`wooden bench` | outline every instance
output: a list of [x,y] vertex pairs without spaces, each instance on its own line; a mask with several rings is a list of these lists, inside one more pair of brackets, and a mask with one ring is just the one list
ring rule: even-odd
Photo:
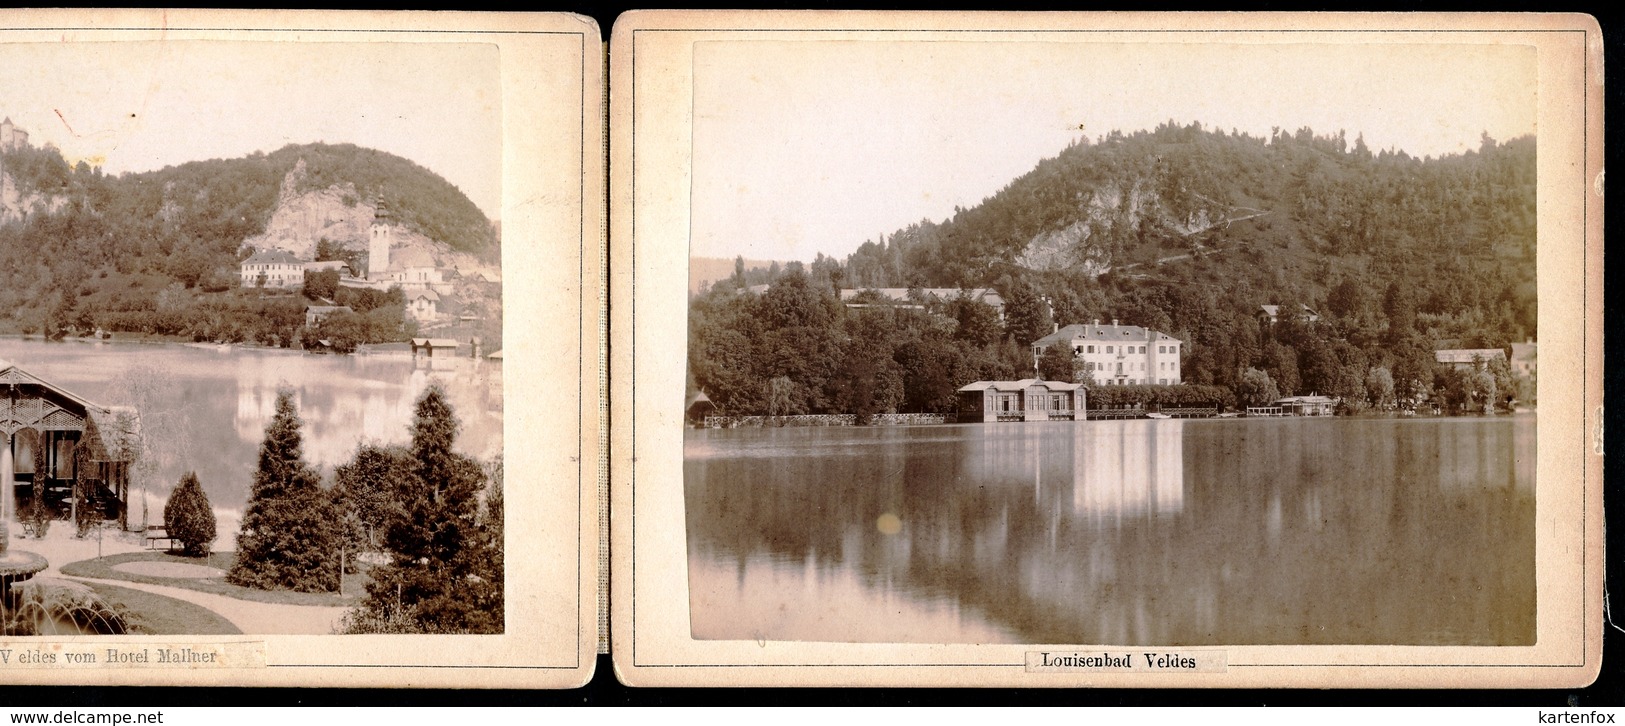
[[174,539],[169,536],[165,527],[153,525],[146,528],[144,535],[144,542],[147,549],[155,549],[157,542],[162,541],[166,543],[166,550],[173,551],[176,543]]

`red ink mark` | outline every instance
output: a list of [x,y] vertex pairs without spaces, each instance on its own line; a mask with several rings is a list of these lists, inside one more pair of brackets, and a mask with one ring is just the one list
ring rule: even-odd
[[78,136],[73,130],[64,117],[58,109],[53,109],[54,112],[73,136]]

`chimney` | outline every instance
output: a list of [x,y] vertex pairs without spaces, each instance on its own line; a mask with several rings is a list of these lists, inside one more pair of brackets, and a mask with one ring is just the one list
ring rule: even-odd
[[1117,319],[1112,319],[1112,324],[1114,327],[1119,325],[1119,320]]
[[1097,319],[1093,319],[1093,325],[1097,327],[1100,325],[1100,319],[1096,318]]

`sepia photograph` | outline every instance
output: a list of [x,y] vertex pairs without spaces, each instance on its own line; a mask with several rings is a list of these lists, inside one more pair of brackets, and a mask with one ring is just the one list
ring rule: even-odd
[[[587,314],[580,297],[599,255],[585,200],[588,50],[597,48],[596,30],[562,16],[425,18],[406,14],[182,14],[178,31],[151,38],[100,35],[44,43],[22,31],[0,38],[9,89],[0,112],[0,377],[6,384],[0,552],[4,637],[165,636],[165,644],[200,636],[252,636],[272,665],[280,659],[273,636],[513,636],[513,645],[534,639],[539,595],[534,573],[511,572],[505,558],[512,526],[532,540],[539,519],[519,513],[545,495],[567,525],[580,525],[583,481],[580,405]],[[566,595],[546,620],[567,635],[564,670],[580,670],[597,593],[581,590],[584,530],[562,527],[547,579]],[[505,354],[559,371],[545,384],[569,392],[566,435],[512,430],[512,414],[543,376],[503,374]],[[562,361],[537,356],[536,330],[505,325],[504,301],[536,292],[534,263],[542,255],[567,262],[568,285],[541,299],[557,309],[531,323],[549,325]],[[150,647],[122,638],[78,664],[214,663],[232,656],[208,648]],[[523,174],[538,146],[515,122],[529,121],[571,146],[551,158],[558,181]],[[325,26],[322,41],[274,31],[279,21]],[[557,450],[564,469],[547,482],[536,456]],[[334,644],[328,657],[377,659],[378,646],[351,651]],[[518,439],[552,436],[516,459],[504,455]],[[439,662],[468,667],[448,641]],[[481,657],[512,659],[512,645]],[[378,40],[376,32],[425,31]],[[187,22],[215,30],[187,35]]]
[[[1199,671],[1247,660],[1260,646],[1527,647],[1545,643],[1538,575],[1539,455],[1553,400],[1543,396],[1537,353],[1549,302],[1539,191],[1551,152],[1573,131],[1543,127],[1541,50],[1535,44],[1467,35],[1042,32],[1012,17],[995,41],[950,23],[935,34],[889,17],[744,18],[738,31],[673,33],[654,17],[629,43],[661,70],[666,57],[687,56],[685,71],[633,99],[633,134],[661,122],[667,95],[689,101],[685,228],[634,227],[635,241],[687,259],[680,400],[668,390],[672,365],[638,381],[656,380],[661,423],[681,418],[680,467],[657,469],[659,503],[678,503],[684,600],[658,618],[687,653],[736,654],[702,644],[742,642],[765,666],[870,653],[822,644],[1077,645],[1016,651],[1028,671],[1104,672],[1161,651]],[[671,429],[648,435],[668,455]]]

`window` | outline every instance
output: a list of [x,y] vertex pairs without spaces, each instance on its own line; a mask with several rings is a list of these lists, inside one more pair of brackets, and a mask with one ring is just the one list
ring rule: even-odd
[[1163,378],[1159,379],[1159,385],[1166,385],[1168,382],[1166,378]]
[[1105,346],[1105,353],[1109,354],[1113,353],[1113,347],[1111,346]]
[[1147,351],[1147,347],[1145,346],[1139,346],[1139,353],[1144,355]]
[[1087,352],[1093,354],[1091,353],[1095,353],[1095,346],[1091,345],[1087,347]]

